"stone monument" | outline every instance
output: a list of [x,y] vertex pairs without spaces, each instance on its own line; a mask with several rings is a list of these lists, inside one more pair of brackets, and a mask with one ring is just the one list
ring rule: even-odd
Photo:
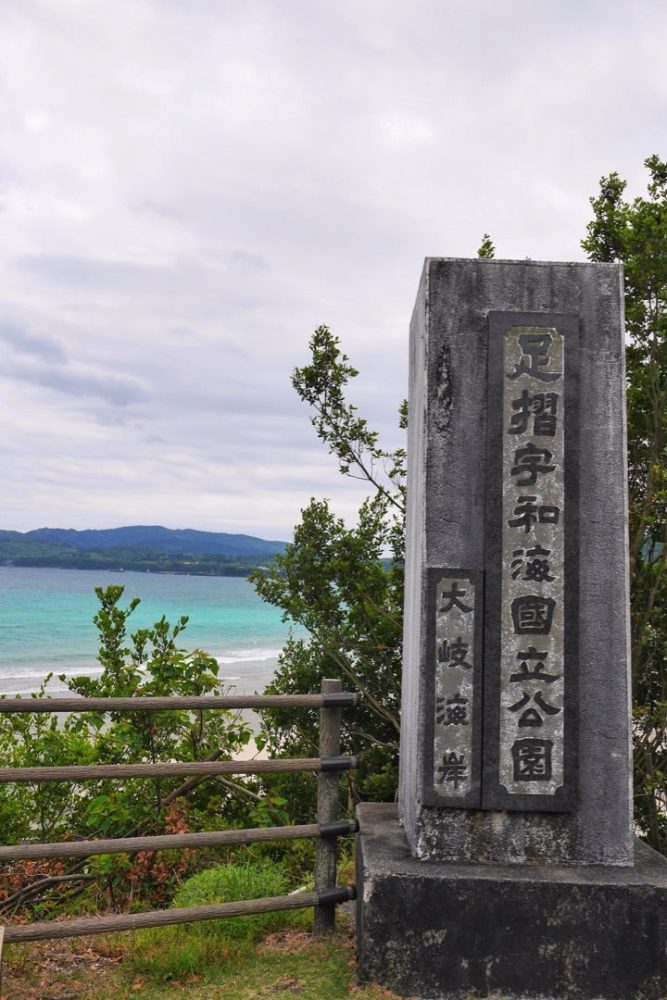
[[359,965],[361,977],[382,982],[405,996],[459,1000],[472,996],[601,1000],[667,997],[667,861],[633,838],[632,820],[629,619],[622,273],[618,265],[429,258],[425,265],[411,326],[406,583],[399,808],[366,804],[359,808]]

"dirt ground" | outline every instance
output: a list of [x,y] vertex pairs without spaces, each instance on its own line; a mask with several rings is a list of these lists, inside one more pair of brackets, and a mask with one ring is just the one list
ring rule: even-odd
[[61,941],[49,941],[5,949],[2,965],[2,974],[0,1000],[73,1000],[81,997],[82,992],[91,981],[107,975],[122,959],[122,948],[99,938],[92,937]]

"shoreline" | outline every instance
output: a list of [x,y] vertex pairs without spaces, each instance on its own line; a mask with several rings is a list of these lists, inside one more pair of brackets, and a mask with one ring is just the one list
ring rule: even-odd
[[268,570],[272,562],[271,558],[225,561],[217,563],[214,556],[210,560],[202,559],[200,563],[179,560],[178,556],[171,556],[174,560],[173,564],[164,563],[170,556],[165,552],[165,560],[156,560],[145,559],[133,564],[132,559],[95,559],[60,562],[56,560],[22,557],[18,559],[0,559],[0,569],[35,569],[124,573],[135,573],[159,576],[187,576],[209,578],[227,578],[246,579],[257,570]]
[[[45,697],[57,697],[73,694],[67,684],[67,680],[80,676],[97,680],[104,670],[97,660],[88,659],[74,668],[71,663],[51,665],[42,669],[38,666],[20,664],[0,665],[0,696],[29,698],[39,690],[41,684],[48,675],[52,675],[46,686]],[[252,650],[238,651],[246,655],[233,656],[232,649],[214,657],[220,669],[217,679],[224,692],[242,695],[260,693],[271,681],[278,666],[279,649],[271,649],[268,655],[259,649],[257,659],[252,656]],[[61,682],[59,674],[65,675],[65,680]]]
[[253,566],[242,572],[225,572],[199,571],[192,569],[151,569],[139,567],[95,564],[77,565],[53,563],[21,562],[4,561],[0,564],[0,568],[20,569],[54,569],[71,571],[75,570],[112,572],[123,574],[127,572],[158,576],[178,576],[212,578],[225,578],[248,579],[249,575],[257,569],[262,570],[268,568],[264,565]]

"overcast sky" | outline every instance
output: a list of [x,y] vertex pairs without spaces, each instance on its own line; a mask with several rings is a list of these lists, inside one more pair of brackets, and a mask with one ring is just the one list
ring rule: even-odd
[[317,324],[328,323],[360,370],[354,399],[391,446],[399,442],[395,412],[407,389],[407,330],[424,256],[474,256],[484,231],[491,233],[500,257],[576,260],[600,176],[615,170],[628,179],[632,195],[645,189],[644,158],[667,153],[667,4],[662,0],[55,0],[0,0],[0,390],[2,398],[0,528],[105,527],[142,523],[287,537],[309,496],[326,496],[349,519],[359,498],[358,487],[339,478],[333,459],[321,448],[289,383],[292,368],[307,361],[307,340]]

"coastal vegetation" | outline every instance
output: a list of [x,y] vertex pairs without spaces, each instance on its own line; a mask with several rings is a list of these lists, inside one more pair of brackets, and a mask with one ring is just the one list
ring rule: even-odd
[[[249,998],[279,989],[288,974],[300,995],[337,1000],[355,989],[349,932],[328,943],[313,942],[308,931],[312,913],[299,911],[149,930],[99,941],[8,946],[4,958],[5,982],[12,982],[11,997],[35,1000],[44,984],[91,1000],[123,995],[142,997],[170,996],[186,987],[191,995]],[[288,893],[314,887],[314,842],[299,841],[210,849],[109,854],[78,860],[14,862],[0,865],[0,923],[104,912],[187,906]],[[126,781],[124,787],[110,781],[87,782],[75,788],[66,783],[0,785],[0,820],[4,843],[87,839],[278,825],[292,822],[292,806],[271,783],[274,775]],[[169,711],[154,713],[0,714],[0,751],[7,766],[126,763],[139,761],[228,759],[245,751],[252,730],[237,712],[221,711]],[[68,681],[71,692],[84,697],[114,697],[222,694],[216,660],[200,650],[187,652],[180,647],[187,617],[171,624],[163,617],[150,628],[129,630],[139,599],[124,600],[122,585],[97,589],[100,677],[80,676]],[[343,879],[351,879],[349,847],[340,845],[346,868]],[[371,1000],[389,995],[380,989],[358,992]],[[221,992],[211,994],[209,987],[217,983]],[[315,787],[314,774],[305,777]]]
[[[121,786],[109,780],[90,781],[76,788],[65,782],[1,784],[0,789],[0,822],[4,844],[169,833],[264,825],[288,821],[284,799],[250,779],[230,780],[227,776],[209,780],[135,779]],[[248,745],[252,731],[239,713],[221,710],[144,713],[12,714],[0,714],[0,753],[6,766],[68,765],[230,759]],[[0,917],[34,912],[43,918],[71,907],[164,905],[187,875],[221,857],[219,853],[169,852],[107,855],[82,861],[17,862],[0,868]],[[130,632],[130,619],[139,602],[136,598],[123,605],[123,586],[97,589],[100,677],[72,677],[67,684],[74,694],[91,697],[188,696],[222,693],[217,660],[203,651],[184,651],[179,645],[188,620],[183,616],[173,626],[163,617],[151,627]]]
[[[396,785],[403,594],[405,451],[382,449],[378,436],[345,397],[349,382],[358,375],[341,348],[338,338],[322,325],[310,340],[311,363],[294,371],[292,383],[301,400],[311,408],[314,430],[337,460],[341,474],[365,480],[370,495],[360,507],[356,525],[348,528],[324,500],[312,499],[303,510],[292,541],[269,568],[251,575],[260,595],[306,628],[308,638],[288,642],[270,690],[284,694],[316,689],[322,676],[340,675],[364,693],[364,714],[345,729],[345,752],[359,752],[363,761],[353,796],[393,798]],[[649,175],[647,194],[628,201],[625,197],[626,182],[615,172],[601,179],[599,194],[590,199],[593,215],[581,244],[591,262],[624,262],[627,354],[628,444],[633,708],[634,713],[635,815],[639,829],[653,847],[667,855],[667,469],[667,163],[652,155],[644,163]],[[295,752],[313,745],[315,720],[294,722],[276,711],[267,719],[267,738],[274,753]],[[486,233],[477,254],[492,259],[496,249]],[[400,426],[408,424],[406,403],[400,405]]]
[[[350,804],[362,799],[393,800],[397,783],[399,741],[406,457],[405,449],[384,450],[377,436],[345,396],[348,383],[358,375],[327,326],[318,327],[310,341],[311,363],[295,371],[292,381],[298,396],[314,410],[312,422],[318,436],[336,458],[341,474],[363,478],[371,491],[359,510],[356,524],[349,526],[336,516],[326,500],[311,499],[295,529],[293,541],[268,569],[254,572],[251,577],[261,598],[282,609],[286,621],[298,622],[305,630],[305,638],[292,637],[283,649],[269,693],[287,694],[318,690],[321,678],[341,676],[346,685],[364,694],[360,711],[343,719],[343,752],[359,754],[361,763],[358,773],[349,777],[348,790]],[[309,754],[317,740],[315,714],[295,719],[280,711],[265,713],[264,734],[273,756]],[[295,782],[284,781],[285,794],[300,801]],[[402,429],[407,425],[407,404],[400,405],[398,420]]]
[[219,576],[247,576],[255,569],[271,562],[275,555],[283,551],[284,543],[257,538],[253,536],[214,532],[169,529],[159,526],[131,526],[115,529],[78,531],[71,529],[39,529],[25,533],[13,531],[0,531],[0,563],[16,566],[79,569],[130,570],[148,572]]
[[[261,565],[255,557],[246,559],[218,556],[173,555],[150,550],[132,549],[113,549],[102,551],[89,550],[84,552],[46,545],[31,546],[28,552],[25,545],[0,544],[0,563],[20,567],[43,567],[65,569],[128,571],[209,576],[224,576],[247,577]],[[260,563],[269,563],[272,557],[266,557]]]

